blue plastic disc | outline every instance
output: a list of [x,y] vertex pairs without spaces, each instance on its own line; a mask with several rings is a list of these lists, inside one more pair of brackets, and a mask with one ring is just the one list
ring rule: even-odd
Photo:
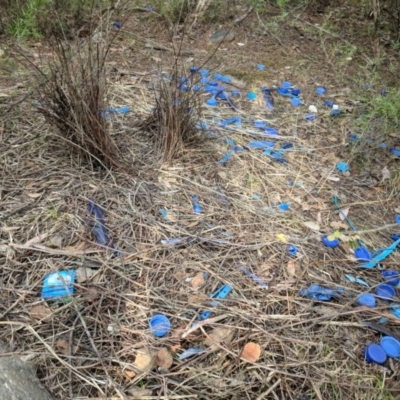
[[265,65],[261,64],[257,64],[257,69],[262,71],[265,70]]
[[368,250],[364,247],[360,247],[356,249],[355,250],[355,255],[359,262],[366,262],[372,259],[372,256]]
[[211,98],[206,101],[206,102],[208,106],[212,106],[213,107],[217,105],[217,100],[215,98]]
[[386,270],[382,272],[382,276],[386,283],[392,286],[397,286],[400,282],[400,274],[398,271],[392,270]]
[[326,89],[323,87],[317,87],[316,89],[316,93],[320,95],[324,95],[326,93]]
[[157,337],[162,337],[166,335],[169,331],[171,327],[171,324],[169,319],[164,315],[160,314],[156,314],[151,318],[149,322],[150,328],[153,334]]
[[342,172],[346,172],[349,171],[349,166],[346,162],[342,161],[340,162],[336,165],[336,167],[337,169]]
[[373,343],[368,346],[365,350],[365,358],[367,362],[372,363],[382,364],[386,361],[387,357],[385,350],[379,345]]
[[358,306],[365,306],[370,308],[374,308],[376,305],[376,300],[374,296],[372,294],[368,293],[365,293],[358,296],[357,301]]
[[322,236],[322,243],[326,246],[332,248],[336,248],[340,243],[338,239],[336,238],[332,240],[329,239],[327,235],[323,235],[325,236]]
[[396,290],[391,285],[387,284],[380,284],[375,288],[375,292],[377,296],[381,298],[383,300],[391,300],[396,294]]
[[385,336],[384,338],[383,336],[380,342],[381,346],[389,357],[393,358],[397,358],[400,357],[400,342],[396,339],[393,337],[389,336]]

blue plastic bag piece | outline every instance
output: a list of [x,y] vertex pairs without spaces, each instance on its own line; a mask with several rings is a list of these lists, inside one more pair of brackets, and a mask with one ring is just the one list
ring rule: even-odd
[[284,142],[281,146],[280,148],[283,149],[288,149],[293,147],[293,144],[288,142]]
[[331,108],[333,107],[334,103],[332,100],[325,100],[324,103],[326,107]]
[[127,106],[122,106],[124,107],[116,108],[106,108],[105,112],[111,113],[124,114],[129,112],[130,110],[131,109]]
[[341,113],[340,109],[336,108],[338,109],[332,109],[330,115],[335,116],[340,114]]
[[220,165],[222,165],[228,162],[228,161],[234,152],[234,150],[231,150],[227,152],[224,156],[218,163]]
[[261,87],[261,90],[263,94],[265,103],[266,103],[266,107],[269,109],[273,109],[274,107],[274,102],[270,89],[269,89],[265,87]]
[[332,289],[328,288],[323,288],[316,284],[312,284],[309,288],[300,290],[300,296],[305,297],[307,297],[312,300],[327,301],[331,300],[333,296],[334,297],[339,297],[343,291],[342,287],[337,290]]
[[287,251],[289,255],[294,257],[297,256],[297,251],[298,253],[297,247],[293,245],[288,245],[287,247]]
[[181,354],[180,353],[179,360],[181,360],[181,361],[198,354],[205,352],[205,350],[204,349],[196,348],[189,348],[189,349],[185,351]]
[[392,234],[391,235],[391,239],[394,241],[396,241],[400,239],[400,234],[394,234],[396,233]]
[[378,146],[383,149],[387,149],[387,144],[383,142],[378,145]]
[[400,242],[400,238],[399,240],[395,241],[392,245],[382,250],[382,252],[376,256],[374,256],[372,260],[366,263],[362,263],[359,267],[363,268],[367,268],[370,269],[374,267],[380,262],[386,258],[396,249]]
[[200,75],[204,77],[208,76],[209,75],[209,71],[207,69],[204,69],[200,70]]
[[44,279],[43,286],[41,294],[41,299],[55,299],[67,296],[71,296],[74,291],[74,285],[76,273],[75,270],[69,270],[67,271],[63,271],[53,272],[46,275]]
[[395,220],[395,224],[400,224],[400,215],[398,215],[400,214],[396,215]]
[[299,104],[300,106],[302,102],[301,101],[298,97],[293,97],[291,100],[291,105],[295,107],[299,106]]
[[386,96],[389,92],[389,91],[385,89],[381,91],[380,94],[382,96]]
[[241,146],[235,145],[237,146],[234,146],[232,150],[237,153],[241,153],[243,152],[243,148]]
[[257,194],[253,193],[255,194],[252,194],[252,200],[253,200],[257,201],[261,199],[261,196]]
[[355,277],[351,275],[345,275],[345,279],[353,283],[357,283],[362,285],[366,287],[370,287],[368,283],[361,279]]
[[232,96],[237,97],[241,96],[240,95],[240,91],[238,90],[231,90],[231,92]]
[[349,166],[346,162],[342,161],[340,162],[336,165],[336,167],[337,169],[342,172],[346,172],[349,171]]
[[116,21],[116,22],[113,23],[113,27],[117,28],[115,29],[120,29],[121,28],[121,24],[120,23]]
[[194,213],[199,214],[202,212],[202,208],[201,207],[198,203],[199,199],[198,200],[198,196],[192,196],[193,208]]
[[224,126],[235,123],[236,126],[241,126],[241,118],[236,116],[228,119],[226,119],[220,122],[220,125]]
[[256,128],[265,129],[267,127],[267,123],[264,121],[255,121],[254,123],[254,127]]
[[284,88],[290,88],[292,87],[292,83],[288,81],[283,81],[281,87]]
[[261,64],[257,64],[257,69],[261,71],[265,70],[265,65]]
[[240,264],[237,264],[238,268],[245,274],[247,275],[261,286],[267,289],[269,287],[267,283],[266,283],[260,278],[256,275],[252,273]]
[[270,156],[272,154],[272,150],[271,149],[268,149],[264,150],[263,154],[266,155]]
[[317,87],[316,89],[316,93],[319,95],[324,95],[326,93],[326,89],[323,87]]
[[305,119],[310,122],[316,121],[315,120],[316,118],[314,114],[310,113],[308,113],[305,115]]
[[270,148],[274,147],[276,143],[275,142],[261,141],[253,141],[249,143],[249,146],[254,148],[261,149]]
[[282,203],[278,205],[278,207],[281,211],[285,211],[289,210],[290,206],[288,203]]
[[400,149],[398,149],[394,147],[390,148],[390,153],[395,156],[400,157]]
[[96,238],[97,243],[101,245],[106,246],[110,244],[110,240],[108,234],[107,229],[105,225],[102,213],[99,207],[91,200],[89,200],[88,205],[88,212],[94,217],[94,221],[90,223],[92,233]]
[[266,134],[272,136],[279,136],[278,132],[275,128],[269,127],[267,127],[264,132]]

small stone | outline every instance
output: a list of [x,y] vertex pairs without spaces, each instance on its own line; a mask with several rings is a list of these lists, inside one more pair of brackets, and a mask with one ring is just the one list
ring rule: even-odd
[[218,44],[224,42],[222,41],[229,42],[233,41],[235,37],[235,33],[233,31],[221,30],[217,30],[210,38],[210,40],[212,44]]

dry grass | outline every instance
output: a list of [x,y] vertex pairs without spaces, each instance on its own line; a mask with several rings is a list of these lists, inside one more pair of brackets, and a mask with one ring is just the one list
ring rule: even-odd
[[[2,213],[0,217],[1,303],[0,336],[19,354],[36,358],[40,377],[55,399],[131,399],[352,399],[394,399],[400,393],[398,361],[391,361],[384,368],[364,363],[363,351],[368,342],[378,342],[381,336],[363,326],[363,322],[388,317],[387,329],[397,330],[399,325],[388,304],[380,301],[374,310],[355,307],[356,295],[366,289],[343,279],[345,273],[359,276],[373,287],[381,281],[380,270],[357,270],[350,242],[334,250],[326,249],[319,240],[322,233],[332,232],[341,221],[330,199],[339,192],[343,208],[350,207],[349,215],[360,232],[363,241],[371,250],[389,245],[389,230],[374,230],[392,222],[399,191],[386,183],[374,187],[367,178],[339,176],[334,169],[348,134],[350,115],[334,120],[320,113],[316,124],[306,122],[301,110],[290,108],[286,99],[276,99],[276,111],[268,114],[261,99],[251,104],[242,97],[237,103],[241,110],[242,126],[219,127],[219,121],[237,114],[226,104],[206,109],[203,118],[215,140],[186,148],[172,166],[162,165],[154,155],[154,140],[133,127],[138,121],[158,115],[147,111],[158,106],[152,92],[160,80],[158,76],[135,77],[113,83],[110,107],[135,106],[136,113],[112,116],[110,130],[125,158],[141,164],[138,176],[101,170],[88,173],[75,159],[70,160],[56,142],[43,140],[44,130],[33,106],[27,113],[25,104],[17,107],[12,121],[7,121],[0,145]],[[49,317],[39,322],[30,315],[33,306],[46,304],[39,298],[44,276],[50,271],[82,267],[91,267],[95,276],[76,283],[73,298],[48,303]],[[226,137],[241,146],[256,138],[253,121],[261,118],[280,131],[279,145],[288,140],[295,146],[284,153],[287,163],[282,164],[254,149],[233,154],[226,165],[217,164],[231,147],[226,144]],[[92,199],[105,210],[105,222],[120,258],[96,244],[87,223],[87,200]],[[135,360],[144,347],[152,353],[166,347],[173,357],[173,365],[167,370],[156,367],[144,372],[135,367]],[[332,288],[345,287],[347,295],[325,304],[299,297],[299,290],[313,283]],[[172,330],[165,338],[154,338],[147,323],[155,313],[163,313],[171,319]],[[254,363],[240,359],[245,344],[251,341],[261,345],[261,358]],[[217,326],[228,328],[233,339],[208,347],[206,340]],[[217,306],[210,308],[208,297],[223,284],[232,285],[232,293]],[[260,286],[238,268],[239,263],[268,283],[270,289]],[[279,234],[298,247],[299,255],[293,263]],[[203,348],[203,353],[181,361],[178,357],[187,348]],[[169,124],[164,128],[177,127],[168,120],[168,107],[154,122],[158,133],[161,121]],[[312,86],[303,84],[303,97],[319,105]],[[214,313],[195,330],[191,326],[201,313],[209,309]],[[195,290],[190,280],[203,271],[208,275],[203,285]],[[395,253],[383,264],[389,268],[398,265],[399,255]],[[192,196],[198,196],[202,214],[193,214]],[[303,223],[310,221],[321,225],[318,233],[309,230]],[[165,245],[161,242],[173,238],[185,239],[177,245]],[[290,210],[282,213],[276,205],[288,201]],[[165,92],[165,104],[170,104],[172,91]],[[182,150],[181,142],[171,146],[167,149]],[[166,210],[169,222],[160,215],[160,210]],[[19,126],[17,137],[9,126]]]

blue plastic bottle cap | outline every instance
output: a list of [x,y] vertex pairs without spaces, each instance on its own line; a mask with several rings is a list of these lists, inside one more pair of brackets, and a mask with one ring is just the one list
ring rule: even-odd
[[118,22],[114,22],[113,25],[113,27],[117,28],[115,29],[120,29],[121,28],[121,24]]
[[322,243],[326,246],[331,248],[335,248],[340,245],[338,244],[340,243],[338,239],[336,238],[332,240],[329,239],[327,235],[323,235],[325,236],[322,236]]
[[291,82],[287,81],[283,81],[281,87],[284,88],[291,88],[292,86]]
[[289,93],[290,92],[290,88],[285,87],[281,86],[283,87],[278,88],[278,93],[284,95]]
[[380,342],[381,346],[389,357],[394,358],[400,357],[400,342],[396,339],[393,337],[389,336],[385,336],[384,338],[383,336]]
[[220,80],[221,79],[223,75],[218,73],[216,73],[215,75],[214,73],[214,77],[216,80]]
[[316,121],[315,120],[316,118],[314,114],[310,113],[309,113],[305,115],[305,119],[310,122]]
[[200,75],[204,77],[209,75],[209,71],[205,69],[201,69],[203,70],[200,70]]
[[382,276],[387,284],[394,286],[397,286],[400,282],[400,274],[398,271],[392,270],[387,270],[382,272]]
[[208,85],[215,86],[213,87],[218,86],[218,82],[216,81],[212,81],[208,83],[210,84]]
[[357,300],[357,304],[360,306],[365,306],[370,308],[374,308],[376,305],[376,300],[374,296],[371,294],[369,293],[365,293],[358,296]]
[[255,100],[257,96],[257,94],[253,92],[248,92],[247,97],[249,100]]
[[212,106],[213,107],[217,105],[217,100],[215,98],[211,98],[206,101],[206,102],[208,106]]
[[267,127],[264,132],[269,135],[272,136],[278,136],[278,132],[275,128],[269,127]]
[[278,207],[281,211],[285,211],[289,210],[290,206],[288,203],[282,203],[278,205]]
[[346,172],[349,171],[349,166],[346,162],[342,161],[340,162],[336,165],[336,167],[337,169],[342,172]]
[[229,83],[231,82],[231,78],[228,76],[222,76],[220,79],[220,81],[225,83]]
[[377,296],[384,300],[391,300],[396,294],[396,290],[391,285],[387,284],[380,284],[375,288],[375,292]]
[[199,85],[193,85],[192,88],[193,91],[200,91],[201,90],[201,86]]
[[197,72],[199,68],[196,66],[191,66],[190,68],[190,72],[193,73]]
[[395,223],[398,224],[400,224],[400,215],[396,215],[395,219]]
[[291,99],[291,105],[295,107],[299,106],[301,104],[301,100],[297,97],[295,97]]
[[360,247],[356,249],[355,250],[355,255],[359,262],[366,262],[372,259],[372,256],[368,250],[364,247]]
[[232,90],[231,92],[232,96],[236,97],[240,96],[240,91],[238,90]]
[[207,77],[204,77],[200,79],[200,82],[202,85],[206,85],[208,82],[209,81]]
[[320,95],[324,95],[326,93],[326,89],[323,87],[317,87],[316,89],[316,93]]
[[161,314],[157,314],[152,317],[149,322],[150,328],[153,334],[157,337],[162,337],[166,335],[169,331],[171,327],[171,325],[170,321],[166,316]]
[[301,92],[301,90],[296,88],[297,89],[291,89],[291,94],[294,96],[299,96]]
[[330,108],[332,108],[334,104],[334,102],[332,100],[325,100],[324,105]]
[[297,254],[297,250],[296,246],[292,245],[288,245],[287,248],[287,252],[288,250],[289,255],[294,256],[298,255]]
[[258,64],[257,67],[257,69],[261,71],[265,70],[265,66],[262,64]]
[[365,350],[365,358],[367,362],[372,363],[382,364],[386,361],[387,357],[385,350],[379,345],[373,343],[368,346]]

